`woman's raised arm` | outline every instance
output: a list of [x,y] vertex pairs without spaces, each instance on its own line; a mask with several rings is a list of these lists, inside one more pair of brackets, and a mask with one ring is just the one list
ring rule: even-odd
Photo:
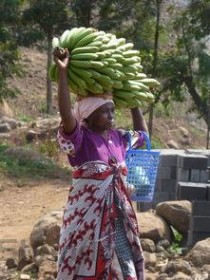
[[137,108],[132,108],[131,111],[133,123],[133,129],[136,131],[143,131],[147,133],[148,133],[148,128],[146,122],[142,113],[140,109],[136,107]]
[[65,50],[65,53],[60,53],[59,49],[55,49],[53,53],[55,63],[57,64],[58,70],[58,105],[61,118],[64,132],[68,134],[73,133],[71,132],[75,129],[76,123],[76,121],[72,113],[71,95],[69,89],[67,75],[68,75],[68,71],[69,55],[68,50]]

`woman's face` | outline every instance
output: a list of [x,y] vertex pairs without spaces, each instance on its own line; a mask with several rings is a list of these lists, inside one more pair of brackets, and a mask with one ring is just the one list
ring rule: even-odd
[[96,109],[87,119],[88,126],[91,130],[92,129],[97,132],[102,132],[110,129],[113,128],[114,123],[115,111],[115,107],[113,103],[109,102],[105,104]]

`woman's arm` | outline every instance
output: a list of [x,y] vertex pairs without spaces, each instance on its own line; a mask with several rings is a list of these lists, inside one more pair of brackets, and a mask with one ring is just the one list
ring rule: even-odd
[[75,129],[76,125],[76,121],[72,113],[71,108],[72,104],[71,103],[70,93],[69,90],[67,77],[68,69],[69,58],[69,54],[67,50],[65,50],[65,54],[62,54],[62,57],[58,50],[53,51],[54,59],[54,60],[57,65],[58,69],[58,105],[61,118],[62,122],[63,128],[64,133],[69,134]]
[[140,109],[136,107],[137,108],[132,108],[131,111],[133,123],[133,129],[136,131],[146,131],[144,132],[148,133],[148,128],[146,122],[142,113]]

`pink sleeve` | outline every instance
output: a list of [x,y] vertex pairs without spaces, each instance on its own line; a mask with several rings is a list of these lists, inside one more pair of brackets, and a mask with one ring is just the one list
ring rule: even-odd
[[59,145],[62,151],[63,151],[69,155],[74,155],[81,145],[83,137],[83,132],[78,124],[78,122],[75,129],[71,134],[68,134],[64,133],[62,125],[61,124],[58,130],[57,137],[57,138]]

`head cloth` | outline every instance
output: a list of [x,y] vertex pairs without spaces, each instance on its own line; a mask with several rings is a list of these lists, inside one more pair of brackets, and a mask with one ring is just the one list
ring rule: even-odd
[[80,124],[86,119],[97,109],[101,106],[105,104],[110,102],[114,104],[111,94],[103,94],[105,95],[95,96],[91,96],[79,99],[75,102],[73,112],[74,115],[79,124]]

